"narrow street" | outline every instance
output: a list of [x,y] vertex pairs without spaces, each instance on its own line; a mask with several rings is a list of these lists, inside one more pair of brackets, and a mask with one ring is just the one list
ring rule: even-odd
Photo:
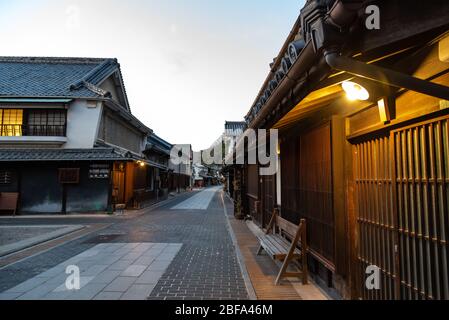
[[[220,195],[222,190],[219,186],[180,195],[156,208],[143,210],[139,213],[128,213],[122,216],[37,218],[0,218],[0,226],[25,225],[30,226],[73,225],[90,227],[95,226],[106,226],[101,229],[52,247],[11,264],[4,266],[0,269],[0,299],[210,299],[248,299],[248,294],[229,231]],[[67,278],[66,267],[70,265],[78,266],[80,271],[80,290],[66,290],[65,283]],[[0,263],[7,257],[0,258]]]
[[146,312],[167,314],[166,318],[267,315],[290,317],[304,313],[302,301],[322,301],[317,309],[331,312],[331,316],[348,311],[345,303],[341,311],[327,306],[329,300],[356,301],[449,300],[449,0],[423,1],[361,0],[218,1],[77,1],[35,0],[31,6],[18,1],[0,1],[2,51],[0,55],[0,301],[16,309],[19,300],[87,301],[87,305],[121,300],[145,302]]

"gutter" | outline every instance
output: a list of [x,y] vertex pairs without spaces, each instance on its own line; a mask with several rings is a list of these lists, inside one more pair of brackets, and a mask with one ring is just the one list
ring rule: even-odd
[[[248,117],[268,83],[274,71],[279,65],[281,58],[300,28],[308,31],[305,45],[283,79],[274,90],[271,95],[252,121],[249,123],[249,127],[254,128],[258,127],[260,123],[275,107],[286,95],[288,91],[292,90],[298,81],[305,73],[309,71],[317,60],[321,58],[322,49],[329,39],[327,37],[326,31],[330,28],[337,30],[336,34],[341,30],[345,30],[355,22],[358,12],[363,4],[363,0],[354,0],[345,2],[344,0],[337,0],[329,10],[324,17],[314,21],[307,25],[307,20],[308,16],[304,17],[302,11],[289,36],[275,62],[262,88],[259,93],[255,102],[247,115]],[[333,41],[340,40],[342,35],[338,35]],[[300,11],[311,9],[307,5]],[[312,11],[308,14],[316,14],[316,12]]]
[[[301,25],[301,17],[299,16],[296,21],[288,35],[287,38],[279,52],[273,64],[270,68],[270,72],[266,78],[257,96],[253,103],[253,105],[255,105],[263,94],[271,79],[279,67],[281,63],[282,58],[287,50],[288,47],[290,43],[295,37]],[[246,116],[250,115],[251,111],[252,110],[249,110]]]
[[303,73],[309,70],[312,65],[318,57],[314,52],[312,42],[308,41],[297,59],[276,89],[273,92],[271,96],[252,122],[249,127],[255,128],[259,125],[260,121],[266,117],[272,110],[287,94],[294,86]]

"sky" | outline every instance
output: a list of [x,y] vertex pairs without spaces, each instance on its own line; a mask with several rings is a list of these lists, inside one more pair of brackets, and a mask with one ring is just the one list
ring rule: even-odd
[[173,144],[192,144],[194,151],[207,148],[224,132],[224,121],[241,121],[251,106],[269,71],[269,64],[278,53],[293,25],[303,4],[303,0],[139,0],[0,0],[0,56],[48,56],[117,58],[120,64],[132,113],[159,136]]

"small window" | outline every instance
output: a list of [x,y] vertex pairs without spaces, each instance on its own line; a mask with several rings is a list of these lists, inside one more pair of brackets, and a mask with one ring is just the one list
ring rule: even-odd
[[12,172],[10,171],[4,170],[0,170],[0,185],[8,185],[12,183]]
[[60,168],[59,171],[59,182],[62,184],[75,184],[79,183],[79,173],[80,169],[78,168]]

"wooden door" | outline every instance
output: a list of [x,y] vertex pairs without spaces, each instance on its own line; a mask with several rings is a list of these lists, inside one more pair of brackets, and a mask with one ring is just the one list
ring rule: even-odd
[[119,164],[114,164],[114,168],[112,172],[112,189],[113,203],[116,204],[124,204],[125,202],[125,169]]
[[282,181],[281,200],[281,216],[293,223],[299,224],[301,217],[307,220],[307,235],[310,255],[334,272],[335,266],[335,220],[333,207],[332,170],[331,124],[328,122],[320,126],[310,128],[296,135],[284,135],[281,147],[281,177]]
[[261,176],[262,180],[261,191],[261,202],[262,218],[262,222],[263,228],[267,226],[269,222],[273,212],[273,210],[276,204],[276,175],[268,175],[264,176]]
[[259,187],[260,183],[259,176],[259,169],[258,165],[254,164],[249,164],[251,165],[247,165],[246,182],[247,189],[246,198],[247,208],[248,212],[252,217],[254,222],[256,222],[260,227],[262,224],[262,213],[260,209],[259,194]]

